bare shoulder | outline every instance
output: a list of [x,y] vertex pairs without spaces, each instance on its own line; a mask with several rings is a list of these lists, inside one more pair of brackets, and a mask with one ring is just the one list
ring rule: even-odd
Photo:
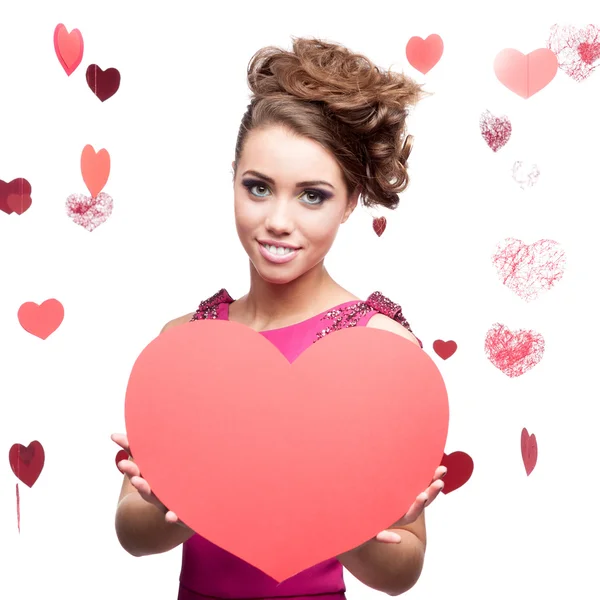
[[165,324],[160,333],[162,333],[169,329],[173,327],[190,321],[195,313],[189,313],[189,314],[176,318],[172,320]]
[[396,321],[382,314],[379,313],[372,316],[367,323],[367,327],[379,329],[391,332],[401,336],[411,341],[417,345],[420,346],[420,345],[416,337],[406,328]]

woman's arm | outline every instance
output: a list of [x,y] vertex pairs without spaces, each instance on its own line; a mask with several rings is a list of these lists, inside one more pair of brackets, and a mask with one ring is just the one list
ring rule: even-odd
[[[180,524],[167,522],[164,511],[158,506],[144,499],[130,481],[130,476],[125,475],[120,494],[115,517],[115,527],[118,539],[123,548],[132,555],[137,557],[167,552],[183,543],[194,534],[190,529]],[[169,322],[162,328],[161,333],[174,326],[189,321],[192,315],[190,314]],[[134,462],[130,456],[129,461]]]

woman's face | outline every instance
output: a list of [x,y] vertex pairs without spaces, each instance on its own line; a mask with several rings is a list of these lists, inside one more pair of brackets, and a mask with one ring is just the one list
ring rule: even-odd
[[357,203],[358,190],[349,199],[339,166],[330,153],[312,140],[298,136],[279,125],[249,132],[237,169],[234,185],[234,199],[236,226],[240,240],[258,274],[269,283],[285,284],[294,280],[321,264],[332,245],[340,226],[350,215]]

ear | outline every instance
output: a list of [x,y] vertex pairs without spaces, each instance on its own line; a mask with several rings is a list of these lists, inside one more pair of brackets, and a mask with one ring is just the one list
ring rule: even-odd
[[361,187],[358,185],[353,193],[348,199],[347,205],[341,223],[345,223],[352,213],[356,207],[358,203],[358,199],[362,191]]

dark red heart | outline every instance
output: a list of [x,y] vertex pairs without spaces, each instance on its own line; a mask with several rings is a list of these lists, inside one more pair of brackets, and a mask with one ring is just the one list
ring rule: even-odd
[[536,438],[534,434],[529,435],[527,429],[523,428],[521,436],[521,452],[527,476],[529,476],[536,466],[538,454],[538,450]]
[[103,102],[114,95],[120,87],[120,72],[115,68],[109,68],[105,71],[101,69],[98,65],[92,64],[87,68],[86,75],[86,80],[93,93]]
[[373,228],[375,232],[379,237],[382,235],[386,228],[387,222],[385,216],[380,216],[382,217],[374,218],[373,221]]
[[9,455],[9,461],[13,472],[17,477],[21,481],[31,488],[37,480],[41,473],[45,462],[45,452],[40,442],[36,441],[32,441],[27,447],[17,443],[10,448]]
[[444,454],[441,466],[447,467],[447,473],[443,480],[444,484],[443,493],[447,494],[463,486],[471,478],[474,468],[473,459],[466,453],[459,450],[448,455]]
[[440,357],[445,360],[452,356],[456,352],[457,348],[457,343],[451,340],[447,341],[440,340],[436,340],[433,344],[433,348],[436,353]]
[[[0,179],[0,210],[8,214],[15,212],[22,214],[31,204],[31,185],[25,178],[17,178],[7,183]],[[22,207],[26,207],[20,213],[17,209]]]

